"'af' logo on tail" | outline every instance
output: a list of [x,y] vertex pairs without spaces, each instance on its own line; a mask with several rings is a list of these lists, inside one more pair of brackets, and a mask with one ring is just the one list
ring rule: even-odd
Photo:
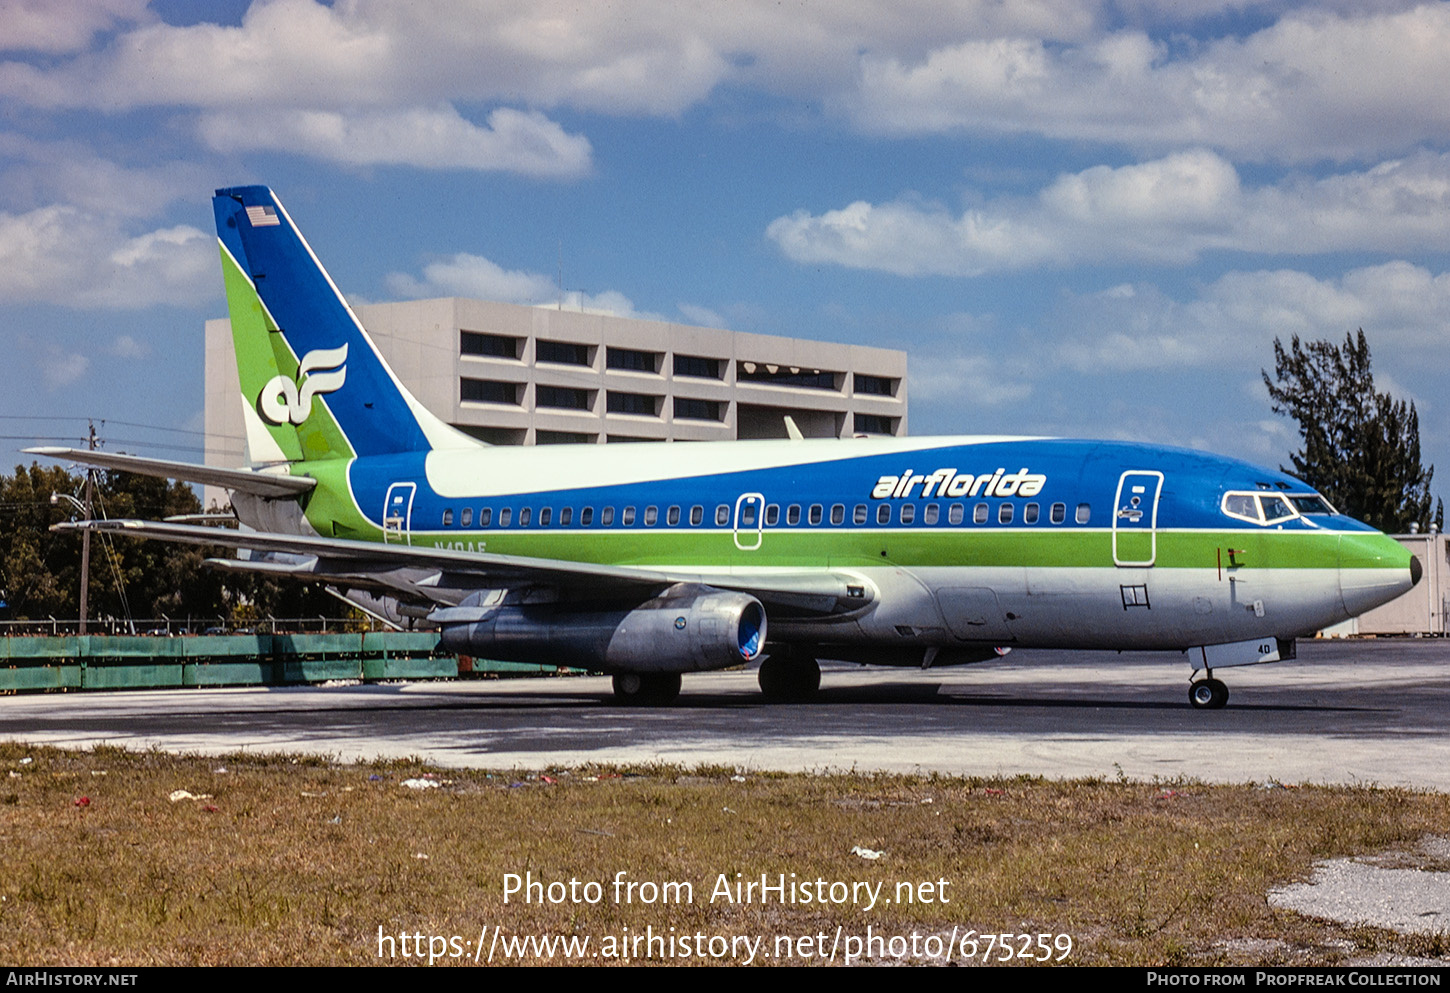
[[265,385],[257,399],[257,410],[264,419],[273,424],[278,425],[289,422],[294,425],[301,425],[311,413],[311,403],[314,396],[333,392],[344,386],[346,371],[345,364],[348,346],[344,344],[338,348],[310,350],[301,360],[298,373],[300,385],[284,375],[277,375]]

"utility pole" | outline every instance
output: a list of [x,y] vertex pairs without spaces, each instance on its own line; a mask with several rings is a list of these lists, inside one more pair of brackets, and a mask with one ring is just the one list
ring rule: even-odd
[[[80,585],[79,623],[79,635],[86,635],[87,631],[89,572],[91,532],[89,528],[83,531]],[[92,507],[95,469],[87,468],[87,474],[84,501],[84,514],[87,521],[93,518]],[[93,421],[88,421],[89,431],[89,449],[93,451],[97,448],[97,437]]]

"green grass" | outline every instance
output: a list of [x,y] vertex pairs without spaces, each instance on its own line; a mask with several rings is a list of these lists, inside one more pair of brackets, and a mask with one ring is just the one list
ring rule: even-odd
[[[346,766],[319,760],[233,756],[224,759],[0,746],[0,960],[14,964],[377,964],[378,933],[453,936],[472,943],[484,927],[502,926],[509,935],[566,933],[603,938],[646,931],[761,936],[824,934],[944,935],[967,931],[1071,935],[1073,964],[1326,964],[1379,951],[1438,956],[1450,941],[1345,928],[1268,907],[1268,889],[1307,876],[1315,860],[1406,847],[1450,823],[1450,796],[1365,788],[1300,788],[864,775],[749,775],[740,783],[727,768],[576,769],[539,774],[428,769],[417,762]],[[855,907],[709,901],[717,877],[751,879],[795,872],[797,880],[881,883],[888,897],[898,885],[947,880],[949,902]],[[601,902],[503,903],[507,872],[550,882],[600,882]],[[619,871],[635,882],[689,882],[694,902],[674,906],[615,903],[611,883]],[[409,790],[401,781],[428,773],[444,786]],[[885,853],[873,862],[850,853],[854,845]],[[212,798],[171,802],[178,788]]]

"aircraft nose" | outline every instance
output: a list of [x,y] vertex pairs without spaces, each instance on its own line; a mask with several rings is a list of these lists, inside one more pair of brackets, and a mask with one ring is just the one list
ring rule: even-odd
[[1342,534],[1339,540],[1339,582],[1344,609],[1349,616],[1356,616],[1399,597],[1416,585],[1423,575],[1423,565],[1415,556],[1393,539],[1380,533]]

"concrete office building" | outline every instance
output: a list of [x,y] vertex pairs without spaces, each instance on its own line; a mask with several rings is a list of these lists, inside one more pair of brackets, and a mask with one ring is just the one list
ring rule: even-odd
[[[693,441],[787,437],[786,414],[806,437],[849,437],[856,434],[903,436],[907,429],[906,354],[900,351],[738,332],[575,311],[454,298],[361,306],[357,314],[396,374],[427,408],[465,432],[493,444],[612,443],[631,441]],[[242,464],[244,431],[228,320],[206,322],[205,393],[206,462],[233,467]]]

